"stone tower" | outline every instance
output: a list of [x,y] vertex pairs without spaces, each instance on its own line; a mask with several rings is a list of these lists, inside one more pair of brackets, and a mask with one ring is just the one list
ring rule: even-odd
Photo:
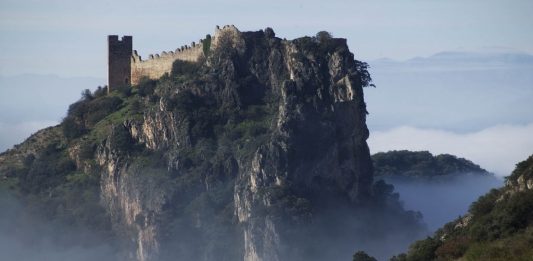
[[132,36],[123,36],[121,40],[119,40],[117,35],[108,35],[108,91],[119,86],[130,85],[131,83],[131,68],[132,46]]

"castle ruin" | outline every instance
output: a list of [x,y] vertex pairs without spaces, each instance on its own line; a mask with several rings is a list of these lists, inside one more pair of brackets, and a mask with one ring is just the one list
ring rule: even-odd
[[117,35],[108,35],[108,87],[112,88],[125,85],[131,85],[131,67],[132,45],[132,36],[124,36],[120,41]]
[[190,46],[182,46],[172,51],[165,51],[160,54],[150,55],[147,60],[143,60],[138,54],[137,51],[132,49],[132,36],[124,36],[119,40],[118,35],[108,35],[108,86],[109,90],[121,86],[137,85],[143,77],[147,77],[151,79],[158,79],[166,73],[171,72],[174,61],[179,60],[193,62],[197,61],[204,56],[204,44],[206,44],[209,49],[213,48],[222,32],[238,33],[239,31],[234,25],[221,27],[217,26],[212,40],[208,38],[209,43],[205,43],[207,39],[201,39],[198,43],[192,42]]

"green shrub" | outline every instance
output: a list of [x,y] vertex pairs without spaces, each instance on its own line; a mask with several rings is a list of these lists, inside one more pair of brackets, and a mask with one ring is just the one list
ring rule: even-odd
[[436,256],[435,257],[435,252],[440,245],[440,242],[436,239],[429,237],[424,240],[417,241],[409,247],[409,252],[407,255],[407,260],[412,261],[423,261],[434,260]]
[[368,63],[355,60],[356,69],[359,73],[361,78],[362,87],[376,87],[375,84],[372,83],[372,79],[370,74],[368,71],[369,66]]
[[391,257],[390,260],[391,261],[407,261],[407,255],[405,253],[401,253],[403,254],[400,254],[396,256]]
[[436,249],[435,254],[439,259],[446,260],[454,260],[460,258],[465,253],[469,246],[469,239],[464,236],[455,239],[443,242],[441,246]]
[[179,113],[189,113],[193,111],[201,103],[200,99],[189,90],[182,90],[184,91],[179,91],[176,95],[172,96],[169,102],[170,109],[172,109]]
[[357,251],[353,256],[353,261],[377,261],[377,259],[373,257],[368,255],[366,252],[362,251]]
[[20,182],[19,184],[22,191],[26,193],[39,193],[61,184],[64,180],[66,174],[75,170],[76,166],[64,153],[61,149],[57,148],[57,144],[49,144],[44,150],[39,153],[39,157],[36,157],[29,166],[27,170],[21,174],[19,178]]
[[518,260],[513,254],[509,252],[509,249],[505,247],[497,246],[491,244],[487,242],[477,243],[470,247],[465,254],[465,260],[471,261],[480,260],[488,260],[501,261],[514,260]]
[[61,127],[63,134],[66,138],[70,140],[79,137],[87,132],[87,130],[82,122],[76,121],[75,117],[68,116],[67,117],[63,119],[63,121],[61,125]]
[[84,134],[97,123],[110,114],[118,110],[121,106],[123,102],[119,97],[113,96],[106,96],[89,100],[81,100],[69,106],[67,117],[62,121],[62,129],[63,133],[67,139],[74,139],[79,137]]
[[109,97],[103,97],[99,99],[95,99],[87,104],[85,114],[87,127],[91,127],[93,126],[108,115],[118,110],[122,104],[123,100],[118,97],[113,96]]
[[157,80],[153,80],[147,77],[142,77],[137,87],[137,92],[140,96],[145,97],[153,94],[157,84]]
[[67,112],[67,117],[71,117],[77,119],[83,119],[83,117],[87,110],[87,104],[91,101],[87,100],[83,100],[83,99],[70,105]]
[[468,230],[473,239],[479,241],[490,240],[494,240],[511,235],[533,224],[533,191],[527,191],[518,193],[497,202],[499,193],[493,191],[482,197],[472,205],[471,210],[474,214],[472,224]]
[[107,88],[108,90],[107,86],[105,87],[98,86],[96,90],[94,91],[93,95],[95,98],[99,98],[107,95]]
[[195,75],[199,72],[198,71],[200,68],[199,64],[192,62],[185,61],[179,60],[177,60],[173,62],[172,68],[170,76],[172,77],[181,76],[190,76]]
[[119,126],[115,126],[112,131],[110,138],[110,142],[112,147],[113,148],[123,152],[128,152],[132,150],[134,148],[135,142],[131,136],[129,132],[124,126],[120,125]]
[[490,192],[480,197],[479,197],[477,201],[471,204],[469,211],[472,215],[477,216],[482,216],[487,214],[491,212],[495,206],[496,200],[500,194],[498,190],[494,189],[493,188]]
[[82,98],[81,99],[85,101],[89,101],[93,99],[94,99],[94,97],[90,90],[88,89],[84,89],[86,90],[83,90],[81,94]]
[[326,31],[319,31],[315,36],[318,42],[322,44],[326,44],[328,42],[332,39],[332,34]]

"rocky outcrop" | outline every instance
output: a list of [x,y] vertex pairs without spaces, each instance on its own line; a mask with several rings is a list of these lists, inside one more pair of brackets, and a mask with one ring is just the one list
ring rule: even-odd
[[[366,139],[369,134],[365,124],[365,108],[361,83],[358,79],[358,73],[353,62],[353,57],[347,50],[345,43],[341,44],[339,50],[324,57],[317,57],[294,42],[282,42],[279,49],[273,48],[268,55],[268,68],[256,68],[271,75],[267,78],[278,80],[272,86],[280,95],[278,116],[271,140],[257,150],[251,163],[242,165],[249,166],[241,171],[235,193],[235,206],[239,221],[245,225],[244,235],[245,241],[245,260],[283,260],[279,245],[286,244],[280,234],[278,226],[270,217],[260,217],[259,209],[270,207],[274,198],[269,194],[260,191],[288,188],[312,193],[338,193],[343,194],[354,202],[369,196],[372,180],[372,171]],[[279,75],[288,75],[287,79],[278,79]],[[281,68],[275,68],[279,64],[283,64]],[[277,43],[273,40],[271,44]]]
[[517,164],[516,168],[510,176],[506,178],[506,188],[509,193],[523,192],[524,191],[533,190],[533,155],[526,160]]
[[166,178],[148,173],[142,173],[142,171],[150,171],[145,169],[141,170],[137,169],[128,162],[127,155],[113,148],[111,140],[108,140],[99,147],[96,153],[96,159],[98,163],[102,168],[101,181],[101,192],[103,204],[106,206],[111,216],[115,230],[124,237],[132,240],[133,244],[127,248],[132,252],[127,254],[127,259],[132,259],[142,261],[157,260],[159,251],[158,232],[158,225],[156,219],[161,214],[163,206],[172,190],[166,183]]
[[506,186],[510,191],[515,192],[519,192],[529,190],[533,190],[533,178],[529,178],[525,175],[520,175],[516,180],[508,179],[506,182]]
[[[201,78],[203,85],[189,88],[193,92],[216,101],[217,106],[238,108],[261,103],[268,96],[274,97],[269,101],[276,110],[269,117],[271,121],[268,138],[248,155],[235,156],[236,168],[223,168],[222,172],[239,171],[234,178],[233,212],[239,224],[244,244],[242,258],[247,261],[266,261],[287,260],[291,257],[298,257],[300,245],[290,240],[313,222],[294,222],[300,228],[288,233],[285,228],[293,224],[291,220],[305,220],[304,216],[318,214],[323,206],[334,200],[349,207],[364,203],[372,194],[372,165],[367,144],[368,130],[365,123],[366,108],[363,96],[363,70],[349,51],[345,39],[330,38],[321,41],[310,37],[289,41],[276,38],[271,29],[257,32],[240,32],[234,27],[226,27],[216,33],[210,55],[205,63],[206,76]],[[117,230],[124,231],[134,242],[132,256],[141,261],[157,260],[160,252],[161,225],[159,221],[166,205],[172,205],[173,188],[162,178],[144,173],[146,169],[136,169],[134,160],[126,153],[114,147],[111,136],[97,150],[97,160],[102,169],[101,191],[103,201],[112,216]],[[142,120],[128,121],[117,128],[125,128],[133,140],[149,151],[163,151],[168,160],[167,170],[177,172],[184,171],[180,163],[180,151],[193,143],[187,118],[171,109],[167,97],[161,97],[156,108],[145,111]],[[204,249],[203,260],[211,260],[215,255]],[[207,176],[204,191],[210,190]],[[178,93],[189,87],[184,86],[174,91]],[[300,211],[287,211],[292,207]],[[201,218],[196,223],[201,227]]]

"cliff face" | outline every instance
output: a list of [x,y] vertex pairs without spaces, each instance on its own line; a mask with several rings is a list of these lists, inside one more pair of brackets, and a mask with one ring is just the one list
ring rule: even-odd
[[[266,95],[272,97],[269,106],[274,109],[269,118],[267,134],[247,156],[230,156],[235,165],[222,170],[223,175],[232,176],[233,188],[232,206],[244,240],[244,260],[282,260],[285,254],[281,246],[288,249],[290,245],[281,229],[280,214],[268,214],[271,208],[279,208],[282,200],[276,191],[281,191],[309,205],[310,210],[320,204],[327,204],[327,197],[344,199],[348,204],[355,204],[369,198],[371,194],[372,174],[372,165],[367,144],[368,131],[365,122],[366,111],[363,96],[363,75],[347,46],[345,39],[327,39],[322,44],[311,38],[286,41],[274,37],[272,31],[242,33],[231,27],[227,27],[213,39],[212,55],[205,65],[207,76],[202,78],[203,84],[180,87],[179,91],[193,90],[200,96],[212,99],[216,106],[242,108],[262,103]],[[155,180],[136,177],[127,158],[114,150],[109,141],[97,149],[97,158],[104,171],[101,182],[102,196],[115,221],[133,232],[136,243],[136,256],[138,260],[154,260],[159,253],[159,236],[162,232],[157,220],[165,204],[171,204],[172,188],[165,190]],[[152,110],[145,113],[142,121],[125,122],[123,126],[135,141],[150,151],[163,150],[168,159],[167,168],[178,172],[185,171],[180,165],[180,148],[192,147],[190,121],[169,108],[169,97],[162,96]],[[206,181],[202,190],[210,190],[207,180],[212,173],[204,173]]]
[[313,54],[306,53],[296,42],[284,42],[276,46],[276,41],[272,38],[269,43],[274,45],[264,56],[267,63],[254,68],[259,76],[267,75],[269,80],[263,83],[279,95],[278,112],[275,123],[272,127],[272,136],[254,152],[251,162],[243,162],[236,184],[235,197],[235,210],[240,222],[244,225],[245,260],[279,260],[281,253],[280,245],[285,245],[278,225],[269,216],[261,217],[261,209],[271,207],[277,199],[275,195],[260,192],[279,188],[293,190],[296,195],[318,195],[339,194],[353,202],[366,198],[371,194],[372,172],[367,143],[368,131],[365,124],[365,109],[361,81],[351,55],[348,51],[345,42],[340,41],[341,48],[325,57],[317,57]]
[[127,257],[139,260],[157,260],[159,249],[158,234],[159,230],[156,221],[157,216],[161,214],[163,204],[167,201],[166,196],[169,189],[167,184],[163,180],[144,175],[138,170],[134,168],[130,168],[128,162],[120,152],[115,150],[108,141],[99,147],[96,156],[98,164],[103,167],[103,171],[100,183],[102,201],[111,217],[116,231],[122,236],[131,240],[132,244],[127,247],[132,250]]
[[[127,89],[92,94],[72,105],[62,126],[67,144],[58,147],[58,154],[64,149],[77,168],[64,171],[67,181],[72,173],[83,172],[82,177],[99,177],[100,203],[105,208],[116,237],[122,239],[122,259],[143,261],[162,260],[324,260],[350,256],[356,244],[368,241],[359,235],[367,233],[382,236],[400,227],[384,220],[386,215],[394,215],[399,223],[412,225],[414,219],[403,211],[388,187],[381,187],[383,194],[373,192],[372,164],[367,144],[368,130],[365,123],[366,112],[362,87],[369,85],[370,78],[365,64],[355,60],[344,39],[331,38],[327,34],[288,41],[276,38],[273,31],[242,32],[231,26],[219,30],[204,53],[205,58],[195,63],[176,61],[171,72],[156,81],[144,79],[132,91]],[[372,205],[374,216],[367,211]],[[385,210],[392,201],[391,211]],[[330,249],[316,252],[321,247]]]

